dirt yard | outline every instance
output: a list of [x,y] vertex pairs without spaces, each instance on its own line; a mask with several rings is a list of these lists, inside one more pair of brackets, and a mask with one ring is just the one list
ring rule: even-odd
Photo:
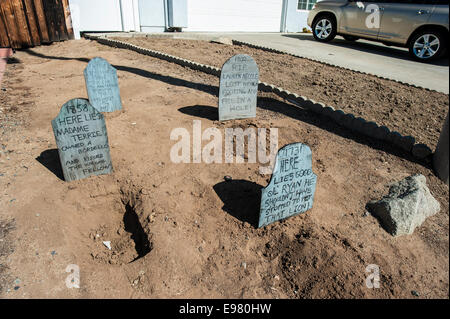
[[[8,65],[0,96],[0,298],[7,298],[296,298],[449,298],[449,188],[438,180],[430,169],[408,160],[406,155],[355,135],[314,114],[286,104],[274,95],[260,94],[256,119],[217,122],[218,78],[126,50],[110,48],[92,41],[81,40],[54,44],[18,52],[15,56],[20,63]],[[314,208],[305,214],[259,229],[253,228],[249,216],[257,215],[260,189],[267,185],[271,175],[259,175],[259,164],[175,164],[170,161],[170,150],[176,142],[169,139],[174,128],[185,128],[192,132],[193,120],[201,120],[202,128],[251,127],[279,129],[279,146],[295,142],[307,143],[312,149],[314,171],[318,177]],[[449,97],[392,84],[382,89],[383,81],[341,71],[333,73],[334,82],[327,81],[327,68],[318,64],[278,55],[276,60],[269,54],[242,47],[213,46],[207,51],[207,43],[163,42],[149,46],[202,62],[220,65],[234,53],[253,53],[261,68],[262,79],[322,102],[350,107],[357,113],[386,119],[382,122],[407,134],[412,129],[399,119],[410,117],[417,129],[431,115],[420,137],[426,142],[435,142]],[[117,68],[124,110],[106,116],[114,173],[69,183],[63,182],[51,122],[63,104],[72,98],[87,97],[83,74],[88,61],[97,56],[103,57]],[[382,197],[387,191],[387,185],[415,173],[424,173],[431,191],[441,205],[441,211],[429,219],[411,235],[394,238],[383,230],[375,218],[365,213],[365,205],[369,200]],[[380,265],[381,288],[371,290],[365,286],[366,268],[370,264]],[[79,265],[81,282],[80,289],[67,289],[65,282],[67,265]],[[370,89],[365,94],[380,99],[363,107],[363,88]],[[112,241],[112,251],[106,248],[101,241]],[[226,175],[232,176],[233,182],[223,182]],[[429,101],[416,108],[418,101]],[[288,68],[284,79],[279,75]],[[370,88],[380,86],[376,93]]]
[[411,87],[391,81],[377,78],[303,59],[281,54],[271,53],[241,45],[225,45],[203,41],[170,39],[134,38],[116,38],[116,40],[129,42],[136,45],[174,55],[197,62],[214,66],[221,68],[224,62],[230,57],[236,54],[245,53],[251,55],[256,61],[260,69],[260,80],[283,88],[298,94],[359,116],[398,131],[404,135],[414,136],[418,142],[428,144],[434,151],[449,107],[449,95]]

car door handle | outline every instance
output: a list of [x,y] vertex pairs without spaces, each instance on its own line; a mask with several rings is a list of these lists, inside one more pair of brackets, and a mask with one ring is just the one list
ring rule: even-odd
[[420,15],[424,14],[428,14],[430,12],[427,10],[420,10],[416,13]]

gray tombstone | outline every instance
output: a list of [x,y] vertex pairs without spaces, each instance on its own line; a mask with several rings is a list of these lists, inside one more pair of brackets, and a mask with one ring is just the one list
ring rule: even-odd
[[103,115],[99,112],[85,99],[73,99],[63,105],[57,117],[51,121],[57,145],[62,168],[65,180],[70,181],[81,179],[94,175],[100,175],[112,172],[112,167],[106,125]]
[[89,101],[93,107],[97,109],[100,112],[111,112],[122,109],[122,106],[118,81],[117,73],[116,69],[109,64],[105,59],[97,57],[90,61],[84,71],[86,85]]
[[247,55],[240,54],[232,57],[223,65],[220,78],[219,101],[219,121],[235,119],[251,118],[256,117],[256,111],[257,97],[259,78],[259,72],[258,67],[253,58]]
[[307,211],[312,208],[316,185],[317,177],[312,170],[312,154],[310,149],[307,145],[300,143],[294,143],[285,146],[278,151],[272,176],[268,186],[262,190],[260,214],[258,227],[262,227],[279,220],[287,218]]

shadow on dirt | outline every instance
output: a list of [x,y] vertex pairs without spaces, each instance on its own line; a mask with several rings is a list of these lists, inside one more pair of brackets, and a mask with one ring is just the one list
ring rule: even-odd
[[[411,154],[389,144],[351,131],[339,125],[335,122],[327,117],[314,113],[310,111],[302,105],[296,106],[284,101],[273,93],[258,93],[257,107],[284,115],[318,127],[345,138],[352,139],[358,143],[367,145],[372,148],[386,152],[431,169],[431,164],[429,160],[421,161],[414,158]],[[189,88],[204,92],[216,96],[219,94],[219,86],[213,85],[205,84],[159,74],[136,68],[112,65],[118,70],[135,74],[143,77],[161,81],[168,84],[178,86]],[[194,116],[208,116],[211,120],[213,109],[206,106],[194,106],[180,109],[180,112]],[[76,60],[88,63],[90,59],[82,58],[73,58],[48,56],[35,52],[31,48],[23,51],[34,56],[47,59],[68,60]],[[214,112],[218,117],[216,109],[214,109]]]
[[[119,71],[127,72],[147,78],[149,78],[173,85],[183,87],[185,87],[205,92],[213,95],[218,96],[219,90],[217,86],[200,83],[189,81],[183,79],[167,76],[152,72],[137,68],[117,65],[111,65]],[[88,63],[90,60],[86,58],[77,58],[61,57],[49,56],[42,54],[36,52],[30,49],[26,49],[24,52],[33,56],[46,59],[65,60],[74,60]]]
[[131,263],[146,255],[150,252],[152,247],[147,235],[143,228],[135,211],[133,206],[131,206],[129,202],[125,206],[126,211],[123,218],[125,232],[131,233],[131,238],[135,244],[135,249],[138,255]]
[[247,222],[256,228],[258,223],[260,208],[261,192],[262,186],[256,183],[244,180],[234,180],[230,181],[224,181],[213,186],[214,190],[225,205],[221,208],[232,216],[243,222]]
[[366,145],[370,147],[396,156],[421,165],[429,169],[432,169],[430,158],[420,160],[413,157],[412,154],[401,149],[386,142],[365,136],[365,135],[354,132],[338,124],[333,120],[325,116],[311,112],[307,108],[302,105],[297,106],[269,97],[258,97],[257,107],[261,109],[269,110],[315,126],[319,128],[347,139],[350,139],[360,144]]
[[60,162],[59,154],[57,149],[51,149],[43,152],[35,159],[44,166],[61,180],[64,181],[63,171]]
[[188,106],[178,109],[181,113],[196,117],[204,118],[209,120],[214,121],[218,120],[218,108],[216,107],[200,105],[196,105],[192,106]]
[[18,64],[22,63],[21,60],[15,57],[11,57],[7,59],[7,64]]

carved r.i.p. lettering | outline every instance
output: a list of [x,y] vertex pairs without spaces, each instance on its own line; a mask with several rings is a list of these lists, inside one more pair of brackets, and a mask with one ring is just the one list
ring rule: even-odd
[[235,119],[239,119],[256,117],[257,91],[258,91],[259,73],[258,67],[255,61],[249,55],[236,55],[231,58],[223,65],[220,79],[219,100],[219,121]]

